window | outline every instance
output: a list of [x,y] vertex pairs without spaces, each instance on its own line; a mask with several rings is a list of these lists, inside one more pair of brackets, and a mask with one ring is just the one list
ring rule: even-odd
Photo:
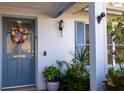
[[[89,24],[87,24],[81,21],[76,21],[75,23],[76,29],[75,41],[75,45],[76,51],[77,49],[80,53],[81,49],[88,48],[89,48]],[[89,59],[85,61],[87,65],[88,64],[89,64]]]
[[[118,63],[117,60],[117,56],[122,56],[120,57],[124,58],[124,44],[115,44],[112,40],[111,35],[110,37],[109,32],[107,36],[108,48],[108,64],[113,64],[114,65]],[[118,55],[115,55],[115,51],[117,54]]]
[[[77,21],[75,22],[76,26],[76,30],[75,41],[75,46],[77,49],[77,50],[81,51],[80,50],[85,48],[88,47],[89,49],[89,24],[81,21]],[[122,44],[118,45],[113,42],[111,37],[108,32],[107,37],[107,43],[108,47],[107,45],[108,49],[108,64],[116,64],[117,63],[116,59],[117,61],[117,57],[118,56],[114,55],[114,51],[115,51],[119,54],[118,55],[124,58],[124,44]],[[85,62],[88,64],[89,64],[89,59]]]
[[[85,48],[88,47],[89,49],[89,24],[87,23],[81,22],[83,21],[79,21],[77,22],[76,23],[76,28],[75,43],[75,49],[76,47],[78,51],[79,50],[80,52],[80,50]],[[114,55],[113,54],[115,50],[116,50],[121,51],[121,53],[120,51],[119,53],[124,56],[124,51],[123,52],[121,50],[122,50],[123,49],[124,49],[124,45],[122,46],[123,45],[119,46],[113,43],[115,42],[112,42],[112,39],[110,35],[108,33],[107,35],[108,49],[108,64],[115,64],[116,60],[116,56]],[[88,65],[90,60],[89,61],[89,58],[86,62]],[[119,50],[120,48],[122,49],[120,50]]]

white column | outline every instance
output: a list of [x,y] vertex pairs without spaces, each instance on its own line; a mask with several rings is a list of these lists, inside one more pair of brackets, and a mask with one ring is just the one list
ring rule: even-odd
[[[105,80],[105,66],[107,63],[107,33],[106,24],[107,26],[106,18],[107,14],[106,16],[106,3],[100,2],[90,2],[89,5],[89,28],[90,44],[90,64],[91,68],[90,75],[90,90],[92,91],[103,90],[103,85],[102,81]],[[104,12],[105,13],[105,17],[103,17],[100,23],[100,25],[97,21],[97,16],[101,14],[101,12]]]

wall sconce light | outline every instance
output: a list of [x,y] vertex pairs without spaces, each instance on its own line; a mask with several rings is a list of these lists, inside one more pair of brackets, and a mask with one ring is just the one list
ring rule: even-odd
[[61,20],[59,22],[59,29],[61,32],[61,36],[62,38],[62,33],[64,26],[64,22],[65,21]]
[[105,17],[105,13],[103,12],[99,15],[101,16],[97,16],[97,22],[100,24],[102,18]]

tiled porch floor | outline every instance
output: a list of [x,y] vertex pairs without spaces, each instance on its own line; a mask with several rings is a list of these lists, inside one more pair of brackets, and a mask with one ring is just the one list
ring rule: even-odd
[[30,87],[18,88],[8,89],[4,89],[1,91],[39,91],[35,88],[37,87],[32,86],[34,87]]

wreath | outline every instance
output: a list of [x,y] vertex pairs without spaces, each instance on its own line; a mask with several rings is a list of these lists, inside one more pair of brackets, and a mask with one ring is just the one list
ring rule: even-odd
[[16,26],[11,28],[11,40],[15,43],[19,44],[23,43],[27,40],[28,36],[28,31],[24,28],[22,26],[16,25]]

